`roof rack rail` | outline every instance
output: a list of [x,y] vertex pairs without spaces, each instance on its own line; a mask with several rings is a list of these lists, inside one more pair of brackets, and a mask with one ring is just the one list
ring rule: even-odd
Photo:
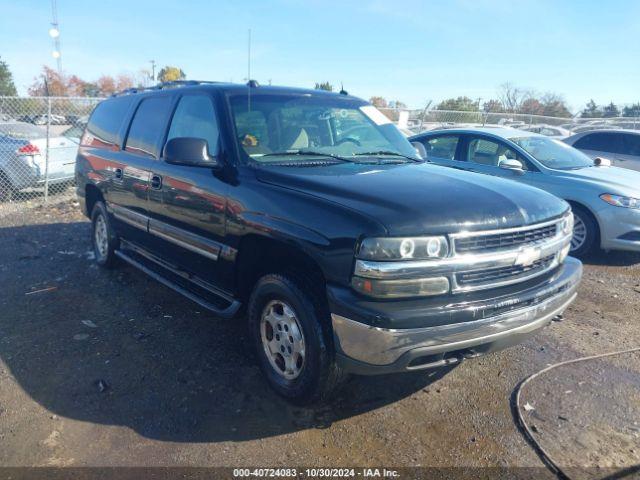
[[221,83],[221,82],[214,81],[184,80],[176,80],[172,81],[162,82],[150,87],[135,87],[122,90],[122,91],[113,93],[110,97],[115,97],[119,96],[139,93],[147,91],[160,90],[170,88],[176,88],[180,87],[197,85],[206,84],[212,84]]

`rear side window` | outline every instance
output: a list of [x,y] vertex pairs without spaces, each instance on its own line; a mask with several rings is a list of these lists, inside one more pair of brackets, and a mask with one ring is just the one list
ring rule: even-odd
[[92,114],[88,123],[85,136],[84,136],[81,144],[100,147],[111,147],[117,144],[118,140],[118,134],[132,101],[131,97],[120,97],[103,101],[97,105]]
[[431,157],[454,160],[457,147],[459,141],[459,137],[454,135],[450,135],[446,136],[442,136],[425,140],[423,142],[427,151],[427,156]]
[[125,146],[125,150],[129,152],[154,158],[158,156],[158,145],[161,138],[164,134],[164,130],[170,113],[171,101],[171,97],[167,96],[158,96],[144,99],[141,101],[132,120]]
[[620,148],[619,135],[614,133],[597,132],[589,134],[577,140],[573,146],[578,149],[591,150],[603,152],[621,153]]
[[626,134],[623,137],[623,144],[624,154],[631,155],[640,156],[640,135]]
[[208,144],[208,151],[210,155],[214,156],[218,153],[219,135],[219,131],[214,108],[210,98],[205,95],[188,95],[181,98],[174,114],[168,134],[167,141],[173,138],[180,137],[189,137],[200,138],[206,140]]

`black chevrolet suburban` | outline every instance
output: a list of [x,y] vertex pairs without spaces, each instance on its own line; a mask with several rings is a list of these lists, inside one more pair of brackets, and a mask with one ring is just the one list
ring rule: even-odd
[[77,193],[83,210],[92,220],[94,253],[98,264],[109,268],[121,259],[224,318],[246,318],[251,338],[268,381],[279,394],[301,403],[326,397],[347,374],[393,373],[440,367],[495,351],[523,340],[561,314],[574,299],[582,270],[580,262],[567,256],[574,222],[567,203],[542,191],[502,179],[437,166],[425,161],[387,118],[367,102],[346,94],[293,88],[188,81],[123,92],[100,103],[91,116],[81,141],[76,166]]

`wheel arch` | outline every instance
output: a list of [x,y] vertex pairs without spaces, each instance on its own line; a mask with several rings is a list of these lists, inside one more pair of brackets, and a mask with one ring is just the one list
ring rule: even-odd
[[565,199],[566,202],[570,204],[572,211],[577,207],[585,212],[589,215],[594,222],[596,226],[596,233],[595,231],[596,238],[595,242],[597,246],[601,246],[601,230],[600,223],[597,216],[595,214],[588,206],[581,202],[574,200],[569,199]]

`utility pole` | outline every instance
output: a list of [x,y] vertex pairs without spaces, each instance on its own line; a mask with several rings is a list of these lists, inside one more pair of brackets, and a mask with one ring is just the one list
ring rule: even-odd
[[156,64],[155,60],[150,60],[150,62],[152,70],[151,77],[150,77],[153,82],[155,81],[155,70]]

